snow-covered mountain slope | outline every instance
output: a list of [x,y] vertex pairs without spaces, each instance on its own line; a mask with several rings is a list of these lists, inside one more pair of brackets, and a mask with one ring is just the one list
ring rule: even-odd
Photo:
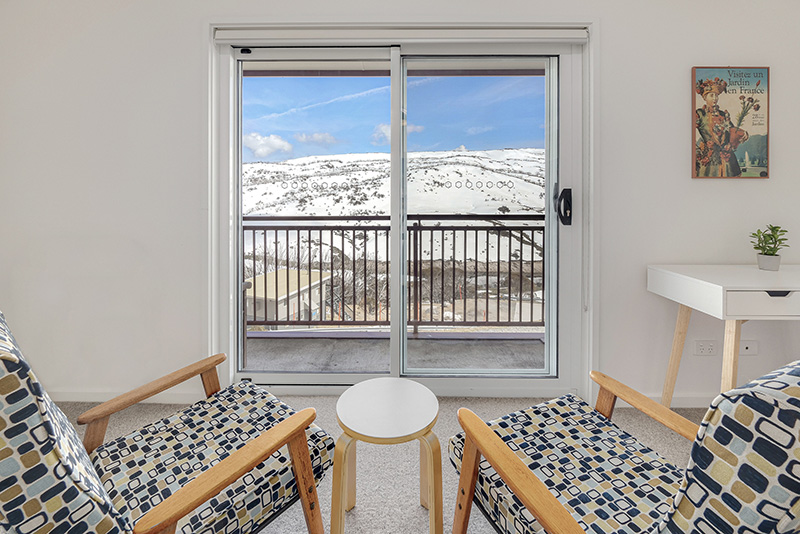
[[[505,149],[485,151],[453,151],[408,153],[408,213],[543,213],[545,192],[545,162],[543,149]],[[274,163],[264,162],[243,164],[243,214],[250,215],[294,216],[299,215],[332,216],[389,215],[390,165],[389,154],[370,153],[307,157]]]

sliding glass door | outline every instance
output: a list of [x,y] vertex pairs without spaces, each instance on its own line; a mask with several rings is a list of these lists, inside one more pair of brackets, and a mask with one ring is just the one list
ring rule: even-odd
[[364,48],[242,48],[236,50],[239,190],[240,357],[239,376],[270,384],[348,384],[386,374],[431,378],[500,377],[514,378],[557,377],[558,230],[553,224],[557,186],[558,56],[512,54],[404,53],[402,48]]
[[554,367],[552,359],[547,357],[545,319],[546,260],[554,260],[554,254],[545,254],[546,199],[548,195],[546,148],[548,125],[547,78],[550,58],[494,56],[444,57],[432,56],[404,58],[406,126],[407,256],[408,340],[403,369],[406,374],[446,376],[463,375],[548,375]]
[[302,375],[310,382],[335,375],[389,373],[390,365],[388,331],[389,319],[389,178],[390,68],[386,50],[290,50],[267,53],[269,59],[241,61],[241,180],[243,311],[242,368],[277,376]]

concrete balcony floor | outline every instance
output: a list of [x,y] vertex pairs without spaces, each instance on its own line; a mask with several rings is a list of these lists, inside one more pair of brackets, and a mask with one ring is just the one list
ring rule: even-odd
[[[246,340],[245,368],[249,371],[298,372],[339,372],[354,373],[389,372],[389,338],[297,338],[251,338]],[[408,338],[408,366],[413,369],[451,369],[483,371],[500,370],[540,370],[544,368],[544,344],[541,339],[467,338]]]

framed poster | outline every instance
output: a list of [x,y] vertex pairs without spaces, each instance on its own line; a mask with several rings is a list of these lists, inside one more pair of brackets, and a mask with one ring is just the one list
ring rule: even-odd
[[768,133],[769,101],[769,67],[694,67],[692,71],[693,87],[693,178],[769,178],[769,137]]

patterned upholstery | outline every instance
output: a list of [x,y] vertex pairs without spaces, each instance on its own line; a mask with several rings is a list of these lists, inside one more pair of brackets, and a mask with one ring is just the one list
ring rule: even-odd
[[103,534],[116,534],[130,530],[127,523],[114,509],[74,429],[59,408],[52,402],[35,377],[7,326],[4,316],[0,313],[0,408],[2,415],[0,426],[0,525],[8,531],[24,534],[44,532],[88,532]]
[[[249,383],[241,383],[226,388],[211,398],[199,402],[176,414],[99,447],[91,455],[96,469],[117,510],[135,523],[138,518],[169,495],[205,470],[294,412],[287,406],[261,388]],[[209,534],[221,532],[248,532],[268,521],[298,497],[288,453],[284,448],[178,523],[178,531],[187,534]],[[307,431],[309,447],[315,479],[319,482],[332,462],[334,440],[326,433],[313,424]]]
[[[641,533],[660,521],[669,508],[667,498],[678,491],[683,473],[591,408],[579,397],[567,395],[491,421],[487,423],[558,497],[586,531],[599,533],[624,532]],[[482,458],[475,493],[475,500],[500,532],[525,534],[544,531],[537,521],[509,489],[486,460]],[[464,435],[460,433],[449,440],[449,457],[459,472],[463,453]]]
[[[716,398],[711,404],[692,447],[691,460],[685,472],[669,464],[576,397],[568,395],[501,418],[488,423],[560,500],[586,531],[599,534],[628,532],[725,534],[796,533],[800,531],[800,360]],[[544,532],[540,526],[485,460],[481,461],[475,499],[500,533],[521,533]],[[460,472],[464,433],[450,438],[450,460]]]
[[[89,457],[71,424],[42,388],[26,361],[0,312],[0,520],[0,530],[18,534],[128,534],[141,515],[190,480],[281,420],[295,412],[258,386],[246,383],[234,385],[182,411],[131,434],[102,445]],[[264,462],[196,510],[180,523],[178,531],[185,534],[238,533],[255,532],[298,498],[287,449],[283,447]],[[333,439],[313,424],[307,431],[314,476],[318,483],[332,462]]]
[[777,534],[800,531],[800,447],[797,442],[800,429],[800,360],[741,387],[722,394],[714,400],[703,421],[693,448],[685,479],[670,511],[657,531],[675,533],[688,531],[735,533],[773,532]]

